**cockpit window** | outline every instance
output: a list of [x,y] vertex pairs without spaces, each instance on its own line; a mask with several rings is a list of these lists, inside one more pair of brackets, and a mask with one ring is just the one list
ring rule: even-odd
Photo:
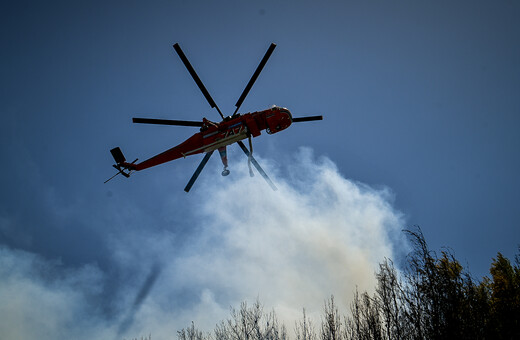
[[279,111],[287,114],[291,117],[292,120],[292,115],[288,109],[284,108],[281,108],[280,106]]

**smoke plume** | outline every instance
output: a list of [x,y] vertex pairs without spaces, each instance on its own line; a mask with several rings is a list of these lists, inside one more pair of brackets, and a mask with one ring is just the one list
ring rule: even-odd
[[[275,166],[267,159],[257,159],[278,186],[278,191],[272,191],[259,175],[249,179],[246,161],[235,167],[231,176],[223,179],[203,174],[190,196],[189,213],[194,217],[182,225],[166,225],[161,229],[129,228],[124,234],[107,236],[107,242],[112,262],[122,270],[132,267],[133,273],[122,280],[109,301],[115,313],[108,317],[99,304],[110,275],[94,263],[80,268],[65,268],[58,263],[45,260],[37,255],[8,248],[0,248],[0,338],[76,339],[137,337],[152,334],[152,338],[175,339],[177,330],[189,326],[192,320],[199,329],[211,331],[219,321],[228,317],[230,306],[238,307],[241,302],[259,299],[268,310],[273,309],[291,331],[303,308],[318,322],[325,301],[332,293],[340,306],[347,307],[355,289],[373,291],[375,284],[374,272],[384,257],[393,257],[395,248],[403,245],[398,235],[403,226],[403,216],[392,207],[392,193],[387,189],[376,189],[344,178],[328,158],[316,159],[310,149],[302,149],[285,165]],[[171,211],[178,209],[180,203],[171,201]],[[178,230],[184,230],[181,239]]]

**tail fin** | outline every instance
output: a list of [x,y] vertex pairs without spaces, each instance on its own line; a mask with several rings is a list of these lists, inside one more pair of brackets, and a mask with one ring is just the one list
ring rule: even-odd
[[110,151],[116,163],[117,164],[119,165],[125,162],[126,160],[120,148],[118,147],[111,149]]

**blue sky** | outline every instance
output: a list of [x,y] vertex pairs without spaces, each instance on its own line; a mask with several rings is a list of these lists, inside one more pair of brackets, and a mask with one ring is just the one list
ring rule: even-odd
[[[294,205],[316,210],[311,225],[345,243],[331,246],[366,260],[367,269],[346,279],[345,300],[356,285],[369,287],[373,266],[387,256],[402,258],[406,250],[399,229],[420,225],[431,248],[449,247],[478,279],[487,273],[492,257],[499,251],[512,258],[520,241],[519,221],[520,123],[520,5],[513,1],[397,1],[393,2],[329,1],[159,1],[148,4],[136,1],[74,3],[63,1],[46,2],[3,2],[0,9],[0,91],[2,119],[0,126],[0,151],[3,160],[0,201],[0,241],[4,263],[17,263],[20,272],[5,270],[0,277],[6,290],[17,276],[48,292],[67,291],[79,283],[82,293],[78,299],[101,307],[102,313],[77,303],[78,316],[85,311],[105,321],[99,334],[123,334],[113,327],[124,317],[133,297],[154,268],[162,268],[151,294],[156,294],[142,310],[153,311],[153,301],[170,301],[170,308],[160,304],[155,310],[197,311],[204,301],[213,305],[216,313],[198,318],[210,325],[233,303],[255,298],[261,291],[238,289],[265,274],[254,250],[237,247],[241,225],[256,225],[260,210],[266,215],[267,231],[304,222],[297,216],[280,212],[280,220],[269,219],[272,200],[287,211],[302,214]],[[120,146],[128,159],[144,159],[187,139],[196,129],[131,124],[131,116],[195,120],[206,117],[217,121],[218,113],[210,108],[171,46],[178,41],[221,110],[229,113],[271,41],[279,45],[242,106],[241,112],[261,110],[275,104],[289,108],[295,116],[323,114],[325,121],[295,125],[278,135],[263,135],[253,141],[258,159],[282,188],[284,195],[267,193],[260,179],[247,179],[246,159],[237,148],[229,150],[231,176],[222,179],[218,157],[212,158],[190,194],[182,191],[201,158],[188,158],[103,184],[113,173],[109,148]],[[229,256],[246,253],[250,255],[248,280],[226,288],[224,283],[214,286],[205,278],[165,283],[178,269],[213,258],[214,251],[223,256],[215,258],[238,266]],[[266,302],[284,301],[279,307],[291,316],[297,297],[264,294]],[[324,283],[309,287],[321,301],[340,288]],[[306,264],[332,260],[330,253],[313,257]],[[361,231],[376,230],[367,240],[355,235],[357,225]],[[315,249],[303,238],[294,252]],[[280,270],[298,266],[288,256]],[[322,195],[329,205],[322,207],[311,195]],[[131,330],[142,331],[160,326],[143,325]],[[369,255],[364,251],[371,243],[379,245]],[[272,238],[259,237],[270,250]],[[309,264],[295,274],[316,269]],[[78,282],[91,282],[92,292]],[[331,225],[346,223],[340,232]]]

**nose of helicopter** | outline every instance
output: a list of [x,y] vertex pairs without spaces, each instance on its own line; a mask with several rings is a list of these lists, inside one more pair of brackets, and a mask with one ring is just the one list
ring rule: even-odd
[[268,129],[268,133],[272,134],[278,132],[287,128],[291,125],[292,121],[292,116],[289,110],[285,108],[278,107],[274,107],[271,114],[267,116]]
[[287,128],[291,125],[292,121],[292,115],[288,109],[284,108],[280,108],[279,121],[278,126],[279,124],[279,128],[278,131],[283,130]]

